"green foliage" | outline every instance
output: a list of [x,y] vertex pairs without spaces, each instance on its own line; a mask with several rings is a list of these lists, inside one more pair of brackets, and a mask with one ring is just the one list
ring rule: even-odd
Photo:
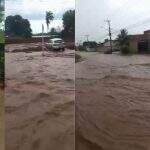
[[10,16],[6,17],[5,24],[5,31],[6,35],[11,36],[15,36],[19,37],[30,38],[32,35],[32,31],[30,27],[30,22],[26,19],[22,18],[20,15],[16,15],[14,16]]
[[1,29],[0,32],[0,43],[4,43],[4,33]]
[[86,42],[83,42],[83,45],[84,47],[95,48],[97,47],[97,43],[94,41],[90,41]]
[[69,36],[74,38],[75,34],[75,10],[70,10],[66,11],[63,15],[63,20],[62,18],[63,22],[64,30],[62,31],[62,35],[68,37],[69,37]]
[[46,17],[45,18],[47,26],[47,29],[49,29],[49,25],[54,18],[54,16],[52,12],[50,11],[46,11]]
[[5,64],[4,57],[4,44],[0,44],[0,83],[4,85],[4,62]]
[[130,49],[128,45],[122,45],[121,50],[122,54],[129,54],[130,53]]
[[130,47],[130,38],[126,29],[122,29],[120,32],[120,33],[117,38],[117,43],[121,50],[121,53],[124,54],[131,54],[132,53],[132,49]]

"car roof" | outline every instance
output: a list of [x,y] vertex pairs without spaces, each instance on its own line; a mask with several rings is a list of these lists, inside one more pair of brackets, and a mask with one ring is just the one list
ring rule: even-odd
[[61,40],[63,39],[60,38],[55,38],[51,39],[52,41]]

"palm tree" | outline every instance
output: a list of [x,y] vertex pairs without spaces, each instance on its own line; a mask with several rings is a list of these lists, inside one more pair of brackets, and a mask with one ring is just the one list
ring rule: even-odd
[[46,11],[46,20],[47,28],[47,32],[49,29],[49,25],[54,18],[54,16],[52,12],[50,11]]

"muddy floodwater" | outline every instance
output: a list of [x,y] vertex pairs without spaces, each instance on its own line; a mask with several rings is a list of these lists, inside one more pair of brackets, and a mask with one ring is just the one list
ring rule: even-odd
[[122,56],[118,54],[114,54],[84,53],[80,53],[84,59],[84,61],[76,63],[76,150],[150,150],[150,55],[144,55]]
[[4,150],[4,90],[0,88],[0,150]]
[[45,56],[43,57],[41,52],[8,52],[5,54],[6,60],[6,79],[5,110],[6,142],[6,150],[74,150],[74,87],[74,51],[66,49],[66,52],[60,52],[56,53],[52,52],[45,52]]

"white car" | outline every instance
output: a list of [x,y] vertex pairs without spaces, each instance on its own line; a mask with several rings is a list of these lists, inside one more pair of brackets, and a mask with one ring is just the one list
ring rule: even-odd
[[46,43],[46,45],[47,47],[52,49],[55,50],[60,50],[64,51],[65,49],[64,41],[60,38],[52,38],[54,39],[50,39],[48,43]]

